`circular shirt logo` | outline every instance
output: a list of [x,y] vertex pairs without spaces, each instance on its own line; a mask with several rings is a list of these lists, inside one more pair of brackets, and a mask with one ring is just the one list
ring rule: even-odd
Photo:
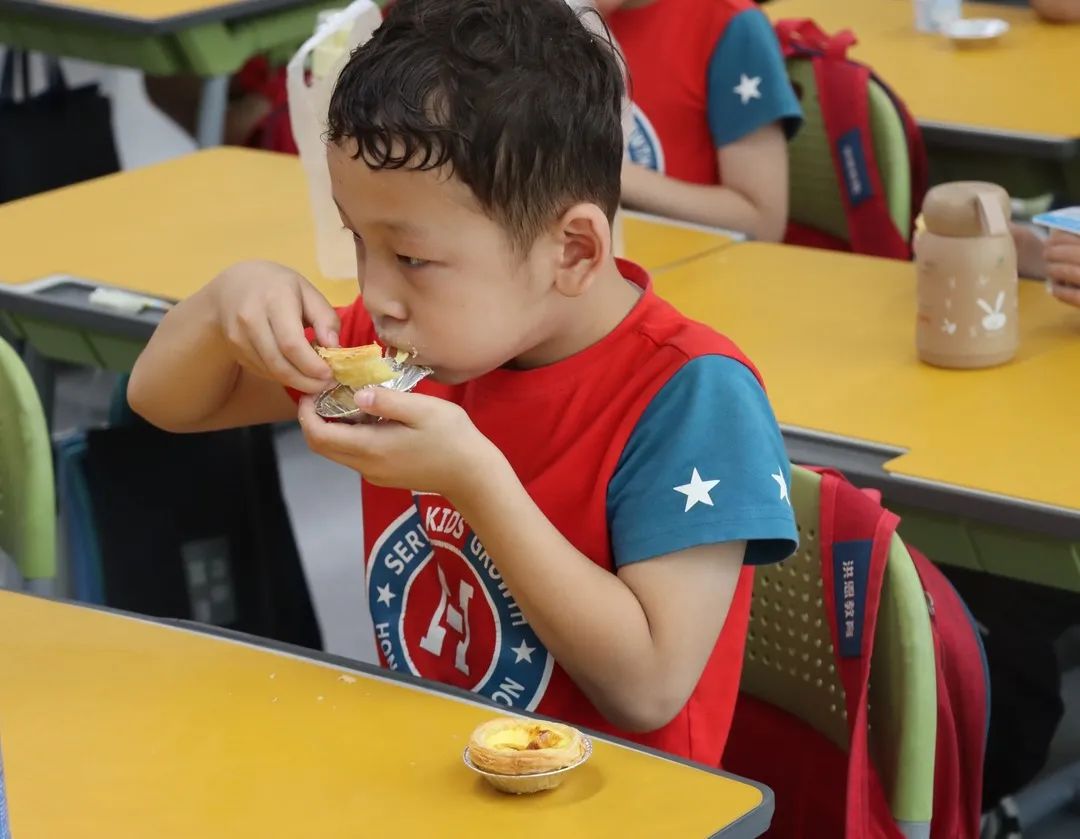
[[632,124],[629,134],[627,148],[629,157],[632,162],[663,174],[665,170],[665,163],[663,150],[658,134],[650,121],[638,105],[631,103],[631,112]]
[[520,610],[479,539],[468,529],[458,512],[434,496],[432,506],[411,507],[395,520],[374,544],[368,560],[367,579],[369,603],[380,655],[387,667],[473,691],[508,706],[533,710],[544,694],[554,663]]

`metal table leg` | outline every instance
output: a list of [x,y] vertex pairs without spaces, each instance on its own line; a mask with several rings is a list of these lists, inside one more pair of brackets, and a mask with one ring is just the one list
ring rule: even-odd
[[199,146],[203,148],[213,147],[222,145],[224,140],[225,120],[228,96],[229,79],[227,75],[208,77],[203,83],[196,125],[196,139]]

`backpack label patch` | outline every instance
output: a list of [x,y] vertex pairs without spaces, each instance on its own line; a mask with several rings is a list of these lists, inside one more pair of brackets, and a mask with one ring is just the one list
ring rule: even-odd
[[862,143],[862,131],[858,128],[854,128],[841,136],[837,142],[838,158],[840,162],[844,183],[849,201],[853,208],[874,196]]
[[859,657],[861,654],[867,583],[872,547],[872,540],[835,542],[833,546],[833,577],[837,632],[839,643],[839,654],[846,658]]

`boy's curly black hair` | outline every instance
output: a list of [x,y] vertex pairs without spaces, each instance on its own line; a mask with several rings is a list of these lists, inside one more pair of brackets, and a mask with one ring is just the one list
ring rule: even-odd
[[621,61],[602,25],[592,32],[564,0],[396,0],[373,38],[354,52],[338,81],[329,107],[328,140],[356,140],[356,156],[374,169],[434,169],[446,166],[471,189],[484,211],[506,229],[516,246],[527,249],[542,229],[575,202],[595,202],[612,219],[619,200],[622,151],[621,108],[624,88]]

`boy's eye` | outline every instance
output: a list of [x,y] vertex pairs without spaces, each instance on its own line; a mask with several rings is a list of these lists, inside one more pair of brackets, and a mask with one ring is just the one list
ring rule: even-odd
[[410,268],[421,268],[428,264],[428,260],[398,254],[397,258],[400,263]]

